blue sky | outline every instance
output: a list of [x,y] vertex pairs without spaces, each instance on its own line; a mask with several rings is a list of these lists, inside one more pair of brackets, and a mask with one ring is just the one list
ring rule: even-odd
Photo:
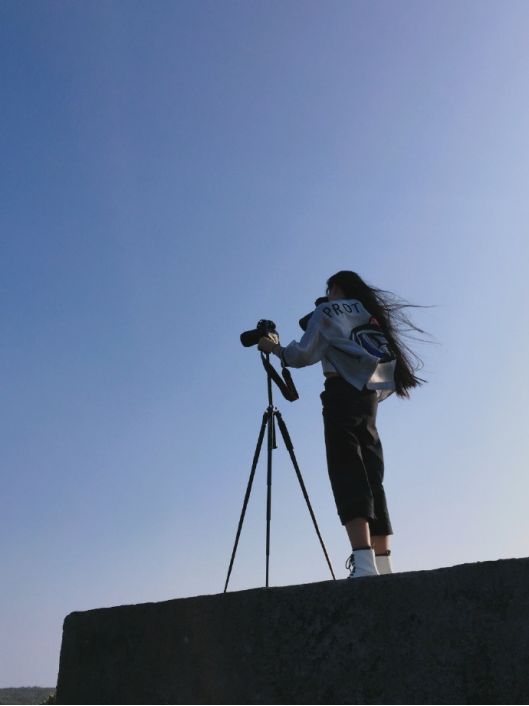
[[[391,398],[379,407],[379,427],[386,458],[386,493],[395,533],[392,542],[395,570],[408,571],[527,555],[527,354],[529,136],[528,5],[523,2],[165,2],[36,2],[4,0],[0,8],[1,118],[0,310],[3,324],[2,501],[0,624],[10,640],[0,642],[0,687],[56,683],[63,618],[74,610],[222,592],[266,397],[265,379],[256,351],[241,348],[239,334],[262,318],[273,318],[285,344],[302,334],[297,324],[335,271],[352,268],[373,284],[434,308],[414,310],[415,321],[436,336],[437,344],[418,347],[428,382],[407,401]],[[291,434],[307,488],[337,575],[346,576],[347,540],[337,518],[326,470],[320,407],[321,368],[293,371],[301,397],[294,405],[276,397]],[[286,451],[281,446],[274,454],[271,585],[327,580],[328,571]],[[265,463],[262,457],[229,587],[234,590],[264,585]]]

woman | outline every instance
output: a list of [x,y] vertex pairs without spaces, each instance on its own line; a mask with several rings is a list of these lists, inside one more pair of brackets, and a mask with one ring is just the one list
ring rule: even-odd
[[377,404],[394,392],[401,397],[409,397],[409,389],[424,383],[414,372],[421,362],[402,341],[402,335],[412,330],[424,333],[411,323],[402,310],[409,305],[397,299],[390,293],[367,285],[356,272],[340,271],[327,280],[327,297],[318,301],[301,340],[282,348],[277,334],[271,333],[259,340],[259,350],[277,355],[284,365],[299,368],[321,361],[326,380],[322,400],[328,471],[339,517],[347,532],[353,550],[345,565],[350,571],[349,578],[392,573],[389,540],[392,531],[383,484],[384,468],[382,447],[376,427]]

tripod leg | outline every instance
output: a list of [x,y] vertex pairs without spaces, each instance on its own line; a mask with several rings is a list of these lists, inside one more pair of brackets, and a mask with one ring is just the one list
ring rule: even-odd
[[267,464],[267,506],[266,529],[266,587],[269,588],[269,568],[270,546],[271,505],[272,475],[272,452],[275,447],[275,434],[274,411],[271,405],[267,410],[268,422]]
[[268,409],[264,414],[254,455],[250,476],[244,500],[240,519],[237,531],[235,542],[230,562],[224,589],[225,593],[227,590],[228,584],[231,573],[243,523],[246,510],[250,495],[254,477],[264,436],[265,428],[266,427],[269,415]]
[[318,537],[328,564],[333,579],[336,580],[331,563],[318,527],[316,519],[313,511],[311,505],[294,452],[293,445],[285,423],[280,413],[277,409],[275,413],[284,441],[289,453],[305,499]]

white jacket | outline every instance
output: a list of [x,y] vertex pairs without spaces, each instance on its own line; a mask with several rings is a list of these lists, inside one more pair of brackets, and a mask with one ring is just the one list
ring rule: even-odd
[[383,400],[395,390],[395,373],[396,359],[381,328],[376,320],[364,307],[360,301],[353,299],[344,299],[321,304],[316,308],[308,323],[307,329],[299,342],[293,341],[287,346],[274,351],[286,366],[299,368],[321,361],[324,372],[336,372],[353,386],[361,390],[365,387],[378,391],[378,400]]

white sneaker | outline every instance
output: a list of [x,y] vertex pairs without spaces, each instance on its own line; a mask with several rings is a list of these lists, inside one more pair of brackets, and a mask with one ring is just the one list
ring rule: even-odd
[[392,565],[390,557],[390,549],[385,554],[375,555],[375,559],[377,568],[380,575],[393,573]]
[[369,576],[379,575],[375,561],[375,556],[373,548],[367,548],[363,549],[355,549],[346,562],[346,568],[350,570],[349,578],[357,578]]

